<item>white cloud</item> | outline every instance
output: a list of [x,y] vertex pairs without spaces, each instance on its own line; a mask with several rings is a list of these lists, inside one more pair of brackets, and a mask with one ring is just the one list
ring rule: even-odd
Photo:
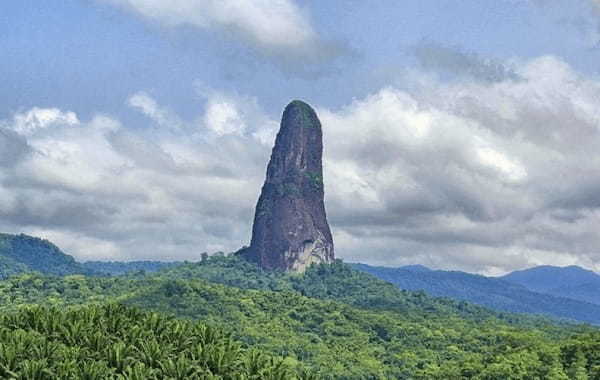
[[507,78],[492,84],[472,81],[450,84],[433,84],[411,94],[392,88],[385,88],[336,112],[323,109],[319,111],[325,129],[326,175],[326,195],[335,237],[342,239],[337,251],[355,260],[395,265],[419,262],[437,267],[495,273],[542,263],[577,264],[597,269],[600,265],[599,240],[591,231],[598,229],[596,211],[600,206],[600,179],[598,146],[600,142],[600,112],[596,104],[600,96],[600,82],[582,77],[565,63],[555,57],[541,57],[519,65],[516,74],[523,79],[517,81]]
[[170,1],[156,0],[101,0],[131,9],[144,17],[170,27],[186,25],[203,29],[215,29],[234,36],[268,54],[292,55],[296,58],[307,58],[312,60],[319,54],[318,50],[321,44],[306,12],[302,9],[292,0],[254,0],[250,1],[226,0],[174,0]]
[[181,122],[178,117],[164,107],[159,106],[155,99],[145,92],[141,91],[130,96],[127,103],[131,107],[138,110],[155,122],[158,126],[169,129],[176,129],[181,127]]
[[16,132],[23,135],[31,135],[40,129],[44,129],[52,126],[64,124],[69,125],[76,125],[80,123],[75,113],[71,112],[63,112],[56,108],[41,108],[35,107],[25,113],[19,113],[15,115],[12,129]]
[[[194,122],[181,122],[180,129],[158,128],[132,129],[123,127],[116,119],[101,115],[82,121],[72,112],[58,111],[54,115],[68,115],[78,123],[53,122],[52,128],[19,129],[19,122],[34,111],[19,113],[9,120],[2,121],[0,144],[17,147],[16,141],[21,143],[24,154],[13,152],[5,161],[0,150],[0,163],[10,169],[0,171],[0,228],[5,231],[24,232],[49,238],[79,259],[196,259],[201,252],[217,246],[232,249],[246,242],[250,227],[246,221],[252,217],[252,207],[256,194],[248,189],[259,189],[261,176],[270,149],[253,136],[266,124],[275,123],[264,115],[254,99],[212,94],[207,99],[207,113],[216,104],[225,104],[237,112],[240,124],[246,125],[251,121],[254,126],[233,131],[221,126],[222,134],[208,133],[207,126],[195,127]],[[169,120],[178,119],[145,93],[137,93],[128,100],[128,104],[139,110],[157,125],[169,126]],[[16,134],[12,129],[22,131],[22,135]]]
[[[440,268],[459,269],[493,274],[544,263],[581,265],[600,270],[600,238],[597,233],[600,222],[600,114],[600,81],[583,77],[557,58],[543,57],[514,65],[521,79],[488,83],[474,81],[446,84],[431,82],[412,94],[390,86],[337,110],[316,107],[323,125],[326,204],[339,256],[348,260],[391,265],[420,263]],[[0,147],[20,147],[8,157],[0,149],[0,227],[4,230],[47,234],[80,258],[193,259],[215,247],[228,251],[248,243],[253,214],[278,122],[265,115],[255,98],[205,90],[206,106],[195,121],[181,121],[181,128],[171,132],[164,128],[132,129],[105,115],[82,121],[75,115],[51,127],[22,129],[17,125],[30,110],[1,123]],[[128,101],[155,123],[162,123],[162,106],[142,92]],[[90,242],[90,251],[74,240]],[[54,115],[69,115],[63,110]]]
[[231,135],[247,138],[251,138],[263,145],[271,147],[274,142],[276,133],[278,129],[278,122],[267,117],[261,109],[255,98],[233,94],[228,94],[210,89],[199,87],[198,90],[199,95],[206,99],[204,114],[197,123],[208,131],[213,135],[218,137],[222,136]]
[[246,127],[245,123],[234,104],[223,100],[215,100],[211,99],[208,103],[206,113],[204,117],[204,122],[207,127],[218,135],[235,134],[242,135]]
[[60,242],[60,247],[63,251],[77,254],[77,259],[82,262],[86,261],[103,260],[109,261],[130,259],[120,248],[113,242],[105,240],[92,238],[83,234],[74,233],[62,230],[44,229],[34,229],[28,232],[33,235],[50,241],[55,243]]
[[259,126],[255,132],[253,132],[252,137],[254,138],[262,144],[266,146],[273,146],[277,132],[279,127],[278,123],[273,120],[265,120],[260,127]]
[[476,149],[478,157],[482,163],[498,170],[506,176],[511,181],[519,181],[525,178],[527,175],[525,168],[520,164],[508,158],[503,154],[489,147],[481,147]]

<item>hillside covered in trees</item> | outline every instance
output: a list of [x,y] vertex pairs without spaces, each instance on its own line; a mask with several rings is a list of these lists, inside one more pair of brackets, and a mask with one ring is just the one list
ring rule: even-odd
[[523,286],[534,291],[569,298],[600,305],[600,275],[592,271],[576,266],[561,267],[549,266],[546,265],[513,272],[506,275],[500,278],[506,281]]
[[[504,278],[494,278],[457,271],[429,270],[423,267],[411,268],[397,268],[379,267],[362,264],[352,264],[353,268],[373,275],[402,289],[417,291],[421,290],[432,296],[445,297],[470,302],[497,310],[510,312],[538,314],[559,318],[566,318],[600,325],[600,305],[589,302],[585,299],[579,299],[558,293],[547,292],[539,288],[531,289],[519,283]],[[559,276],[554,276],[554,284],[562,284],[566,283],[559,280]],[[559,268],[564,271],[569,268]]]
[[[141,313],[127,310],[142,309],[191,321],[195,321],[232,335],[245,352],[258,352],[265,360],[264,370],[274,370],[278,363],[284,363],[288,378],[312,374],[315,378],[366,379],[416,378],[421,379],[463,378],[496,379],[512,378],[569,379],[584,374],[590,379],[600,379],[600,333],[593,327],[551,321],[541,317],[496,312],[464,302],[431,297],[422,292],[403,291],[368,274],[359,272],[340,262],[312,267],[304,274],[286,274],[278,272],[265,272],[237,257],[209,257],[201,262],[184,264],[151,274],[136,273],[117,277],[99,277],[72,275],[64,277],[24,274],[0,282],[0,309],[5,318],[26,318],[22,307],[69,307],[75,310],[94,310],[101,315],[104,305],[122,304],[127,306],[123,313]],[[107,353],[99,352],[93,356],[103,371],[124,375],[105,363]],[[29,351],[22,351],[20,360],[36,361],[41,367],[44,359]],[[139,323],[138,334],[155,334],[151,323]],[[139,363],[135,347],[128,347],[129,363]],[[85,317],[86,311],[67,311],[65,315]],[[239,354],[237,371],[242,371],[246,356]],[[149,368],[143,363],[145,371],[160,371],[160,366]],[[25,327],[27,334],[38,334],[30,327]],[[43,330],[42,335],[57,335],[49,330]],[[22,328],[15,325],[7,330],[14,332]],[[87,331],[92,334],[106,335],[101,331]],[[166,356],[175,362],[180,359]]]
[[93,274],[93,271],[85,268],[71,256],[64,253],[57,246],[46,240],[22,234],[17,235],[5,234],[0,233],[0,279],[18,273],[34,271],[57,275],[78,274]]

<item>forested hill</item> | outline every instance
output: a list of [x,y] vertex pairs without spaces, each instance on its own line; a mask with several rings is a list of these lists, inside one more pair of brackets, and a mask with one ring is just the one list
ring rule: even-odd
[[425,270],[420,266],[417,271],[412,268],[397,268],[375,267],[362,264],[352,264],[353,268],[368,273],[393,284],[402,289],[411,290],[421,290],[433,296],[444,297],[471,302],[497,310],[512,312],[539,314],[581,321],[600,325],[600,305],[593,304],[568,298],[534,292],[521,285],[498,279],[456,271]]
[[524,270],[516,271],[502,277],[501,279],[512,283],[521,285],[531,290],[543,293],[575,299],[600,305],[600,275],[592,271],[576,266],[559,267],[553,266],[539,266]]
[[171,262],[149,261],[131,261],[127,262],[109,261],[87,261],[82,263],[83,267],[93,272],[111,275],[121,275],[133,272],[155,272],[167,268],[183,264],[180,262]]
[[553,266],[545,265],[512,272],[499,278],[509,282],[521,285],[529,289],[540,292],[549,292],[564,286],[570,287],[582,285],[589,283],[596,283],[600,282],[600,275],[592,271],[576,266],[559,267]]
[[177,262],[139,261],[124,262],[106,261],[90,261],[82,263],[78,262],[71,256],[63,252],[55,245],[49,241],[23,234],[15,235],[0,233],[0,279],[19,273],[35,271],[46,274],[61,275],[77,274],[100,275],[120,275],[128,273],[141,271],[148,272],[155,272],[161,269],[175,266],[181,264]]
[[[549,320],[542,317],[493,311],[467,302],[429,296],[425,292],[402,290],[391,284],[338,261],[311,267],[303,274],[264,271],[239,257],[218,255],[203,258],[200,262],[166,266],[156,272],[136,271],[116,277],[75,274],[56,276],[37,273],[17,274],[0,281],[0,315],[4,316],[0,328],[0,378],[45,378],[57,373],[78,373],[72,378],[141,378],[158,379],[166,373],[178,373],[179,378],[195,378],[186,372],[193,361],[195,371],[218,371],[197,361],[203,355],[231,355],[231,367],[220,369],[229,375],[196,378],[245,378],[241,374],[270,371],[274,376],[257,375],[253,378],[372,379],[405,378],[421,379],[474,378],[486,379],[515,378],[566,379],[584,375],[589,379],[600,380],[600,333],[593,327]],[[176,344],[183,331],[192,331],[184,322],[169,335],[160,324],[138,325],[147,317],[131,309],[110,309],[114,303],[201,322],[233,336],[243,352],[222,345],[208,351],[199,345],[196,350],[155,350],[163,344]],[[54,270],[53,266],[77,273],[82,267],[49,243],[29,236],[2,236],[7,264],[27,269]],[[119,349],[107,349],[102,336],[114,339]],[[44,257],[46,267],[28,265],[37,258]],[[29,315],[23,308],[37,305],[44,307]],[[127,323],[133,331],[117,331],[120,323]],[[417,266],[412,272],[423,275],[430,271]],[[63,326],[56,325],[61,321],[69,321]],[[148,344],[135,338],[149,339]],[[137,321],[127,322],[131,315]],[[264,359],[257,360],[252,352]],[[48,318],[55,313],[59,318]]]
[[[433,271],[421,266],[413,266],[397,269],[374,267],[361,264],[354,265],[355,269],[372,274],[385,281],[377,281],[374,277],[363,275],[355,271],[345,273],[347,283],[322,283],[309,289],[297,279],[306,277],[290,276],[275,272],[267,273],[239,258],[215,257],[201,265],[144,261],[134,262],[97,262],[79,263],[48,241],[25,235],[0,234],[0,278],[23,272],[37,271],[48,274],[61,275],[77,274],[98,275],[121,275],[132,272],[154,272],[158,271],[171,278],[205,279],[231,286],[267,290],[276,290],[287,287],[308,296],[341,300],[351,291],[351,302],[357,306],[378,305],[405,307],[408,297],[403,297],[401,302],[390,283],[407,290],[422,290],[433,296],[444,297],[471,302],[502,311],[540,314],[598,324],[600,323],[600,306],[556,296],[532,292],[523,286],[504,281],[460,272]],[[322,281],[332,278],[339,279],[345,276],[329,277],[323,273],[318,278]],[[348,269],[337,263],[332,267],[338,272]],[[573,290],[584,294],[588,288]],[[439,305],[448,301],[435,301]]]
[[57,246],[46,240],[22,234],[16,235],[4,234],[0,234],[0,278],[5,278],[13,274],[22,272],[35,271],[56,275],[79,274],[88,274],[92,272],[85,268],[72,257],[62,252]]
[[[402,291],[368,274],[359,272],[340,262],[312,267],[303,275],[266,272],[236,257],[212,257],[198,263],[187,264],[150,274],[137,273],[118,277],[94,277],[79,275],[60,277],[26,274],[0,282],[0,311],[10,314],[28,304],[53,305],[63,310],[68,305],[119,303],[195,320],[231,333],[247,349],[251,348],[271,357],[282,357],[292,374],[307,368],[319,379],[391,379],[395,378],[436,379],[472,378],[491,379],[515,378],[568,379],[571,374],[584,373],[591,379],[599,379],[600,349],[598,331],[589,327],[550,323],[545,319],[494,312],[463,302],[432,298],[421,292]],[[106,312],[98,309],[92,313],[84,312],[78,316],[60,316],[71,322],[56,331],[26,314],[21,314],[21,322],[7,324],[4,335],[27,322],[35,328],[29,339],[71,339],[81,349],[89,350],[87,342],[96,342],[99,336],[111,335],[94,331],[90,319]],[[111,366],[112,355],[103,348],[89,351],[89,361],[117,375],[142,365],[160,370],[157,363],[164,359],[150,360],[158,354],[142,344],[136,348],[134,339],[130,344],[124,342],[120,349],[120,366]],[[163,339],[160,326],[152,324],[138,325],[132,336],[151,336],[155,347]],[[13,364],[43,360],[54,363],[34,351],[20,350]],[[165,366],[180,360],[182,370],[194,351],[182,351],[183,358],[172,356],[173,350],[165,352]],[[106,323],[117,328],[118,323],[111,317]],[[147,351],[147,356],[138,356],[139,350]],[[238,370],[245,370],[236,360]],[[71,331],[84,332],[74,336]]]
[[339,260],[327,265],[317,265],[312,267],[303,274],[292,274],[274,271],[266,271],[238,257],[212,257],[201,262],[185,264],[161,271],[154,276],[176,280],[205,280],[209,282],[243,289],[262,290],[280,292],[292,292],[312,298],[342,302],[357,307],[375,310],[388,310],[409,313],[427,318],[433,315],[440,317],[450,316],[479,321],[493,319],[503,319],[508,323],[530,325],[541,321],[535,317],[495,312],[484,307],[445,298],[435,298],[422,292],[404,291],[387,282],[368,274],[356,270]]

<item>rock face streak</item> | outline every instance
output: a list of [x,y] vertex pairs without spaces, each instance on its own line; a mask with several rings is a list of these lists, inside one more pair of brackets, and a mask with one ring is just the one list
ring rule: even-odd
[[281,124],[268,166],[266,178],[255,212],[251,244],[244,254],[246,258],[257,263],[263,268],[302,272],[312,263],[332,262],[334,258],[334,250],[332,236],[326,217],[324,202],[324,191],[322,167],[322,132],[320,122],[315,112],[308,104],[297,100],[290,103],[284,111]]

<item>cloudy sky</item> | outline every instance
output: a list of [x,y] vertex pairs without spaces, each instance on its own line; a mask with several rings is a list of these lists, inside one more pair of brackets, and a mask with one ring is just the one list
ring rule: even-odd
[[323,124],[326,206],[335,241],[337,256],[347,261],[393,266],[418,263],[436,268],[495,274],[542,264],[577,265],[600,271],[600,0],[337,0],[325,1],[289,0],[8,0],[0,2],[0,231],[35,235],[49,239],[80,260],[196,260],[202,252],[231,251],[249,243],[253,213],[283,107],[294,98],[306,100],[317,110]]

